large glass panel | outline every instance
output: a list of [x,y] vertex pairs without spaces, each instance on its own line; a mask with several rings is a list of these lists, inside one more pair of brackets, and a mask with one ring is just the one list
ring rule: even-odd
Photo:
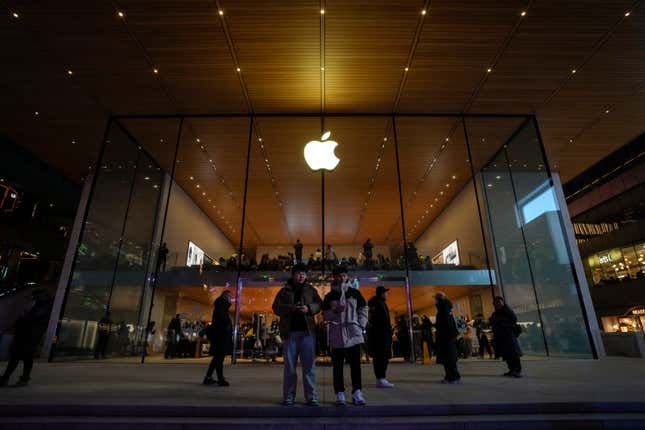
[[562,216],[553,183],[549,176],[534,121],[528,121],[509,143],[506,151],[516,205],[517,222],[523,232],[533,280],[539,303],[542,309],[542,321],[550,355],[569,354],[587,356],[591,353],[586,327],[588,327],[581,308],[579,288],[562,222]]
[[157,228],[157,216],[160,211],[164,181],[164,173],[153,157],[147,154],[141,145],[117,121],[111,127],[98,171],[76,259],[70,287],[61,322],[55,354],[58,358],[65,355],[88,356],[93,355],[98,358],[139,355],[143,343],[146,320],[146,307],[142,307],[146,292],[149,287],[157,248],[154,244],[154,235]]

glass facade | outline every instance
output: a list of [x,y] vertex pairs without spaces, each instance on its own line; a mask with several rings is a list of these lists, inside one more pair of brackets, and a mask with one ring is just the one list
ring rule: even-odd
[[[424,360],[424,319],[434,320],[434,294],[443,290],[453,302],[455,315],[465,328],[472,320],[491,316],[493,295],[503,295],[524,328],[520,341],[526,354],[592,357],[584,309],[554,188],[534,117],[422,116],[367,116],[112,118],[105,140],[59,326],[53,357],[140,357],[148,360],[208,355],[208,345],[202,331],[210,320],[213,302],[225,288],[233,293],[235,361],[281,361],[281,342],[271,305],[296,260],[309,266],[309,278],[322,297],[329,291],[331,268],[344,264],[368,301],[380,285],[390,289],[388,301],[394,331],[393,358],[402,361]],[[304,162],[302,148],[307,140],[319,140],[323,130],[331,130],[341,164],[331,173],[312,172]],[[329,361],[325,322],[318,321],[318,358]],[[477,354],[478,342],[470,342],[464,355]]]

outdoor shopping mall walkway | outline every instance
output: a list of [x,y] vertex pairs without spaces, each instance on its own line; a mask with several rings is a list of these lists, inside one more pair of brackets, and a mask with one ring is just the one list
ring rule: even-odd
[[[388,376],[397,386],[391,390],[374,388],[371,366],[363,365],[364,393],[368,403],[366,407],[337,407],[332,405],[334,397],[331,381],[331,367],[318,366],[319,394],[324,406],[320,408],[280,406],[282,369],[280,365],[266,363],[227,365],[224,370],[231,387],[202,386],[201,382],[206,365],[206,359],[199,362],[172,361],[162,364],[144,364],[106,362],[36,363],[32,386],[0,388],[0,423],[28,424],[92,422],[92,428],[115,428],[113,424],[136,421],[139,429],[144,424],[166,425],[173,429],[187,429],[188,422],[200,427],[218,422],[228,428],[257,428],[260,424],[273,423],[284,429],[306,420],[309,429],[328,428],[342,415],[353,417],[341,419],[347,424],[359,420],[361,424],[391,424],[391,428],[403,428],[396,422],[445,424],[460,429],[465,421],[506,422],[510,419],[529,420],[583,420],[588,428],[601,428],[607,415],[633,429],[635,423],[645,423],[645,360],[608,358],[601,360],[526,360],[524,379],[513,379],[500,376],[505,370],[502,361],[472,360],[460,363],[463,379],[462,385],[444,385],[439,383],[443,371],[436,365],[393,364]],[[588,413],[603,413],[590,422]],[[302,388],[299,381],[298,401],[302,402]],[[345,377],[349,388],[349,368]],[[112,422],[110,427],[95,426]]]

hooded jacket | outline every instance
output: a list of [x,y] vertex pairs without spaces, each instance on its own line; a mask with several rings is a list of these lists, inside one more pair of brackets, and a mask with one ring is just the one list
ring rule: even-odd
[[[358,289],[352,287],[352,283],[348,281],[343,283],[332,282],[332,289],[325,297],[323,304],[323,314],[324,320],[329,322],[329,343],[332,349],[343,348],[348,348],[358,344],[364,343],[363,331],[367,325],[368,317],[368,312],[367,303]],[[345,309],[341,311],[334,310],[337,304],[345,305]]]
[[233,350],[232,329],[232,324],[229,313],[229,310],[231,303],[223,297],[221,296],[214,301],[214,308],[212,316],[212,322],[211,329],[208,331],[211,344],[210,353],[214,355],[217,352],[226,355],[232,354]]
[[284,287],[279,291],[274,300],[272,307],[273,312],[280,317],[279,327],[282,338],[285,339],[289,336],[291,329],[292,322],[295,312],[292,308],[296,305],[295,294],[296,288],[302,288],[302,304],[308,306],[309,312],[304,315],[308,334],[314,337],[316,332],[314,316],[321,311],[322,301],[316,289],[307,282],[301,285],[297,286],[293,284],[293,280],[289,279]]

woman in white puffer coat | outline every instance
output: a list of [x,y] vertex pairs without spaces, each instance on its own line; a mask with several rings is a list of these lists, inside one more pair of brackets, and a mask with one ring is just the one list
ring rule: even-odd
[[323,319],[329,323],[329,341],[332,352],[334,387],[336,395],[336,404],[341,405],[345,404],[343,367],[346,359],[350,366],[352,385],[352,402],[357,405],[362,405],[366,403],[361,391],[362,387],[361,376],[361,345],[364,341],[363,333],[368,320],[368,311],[367,304],[360,292],[350,280],[349,280],[346,267],[338,267],[333,270],[332,290],[325,296],[323,304]]

